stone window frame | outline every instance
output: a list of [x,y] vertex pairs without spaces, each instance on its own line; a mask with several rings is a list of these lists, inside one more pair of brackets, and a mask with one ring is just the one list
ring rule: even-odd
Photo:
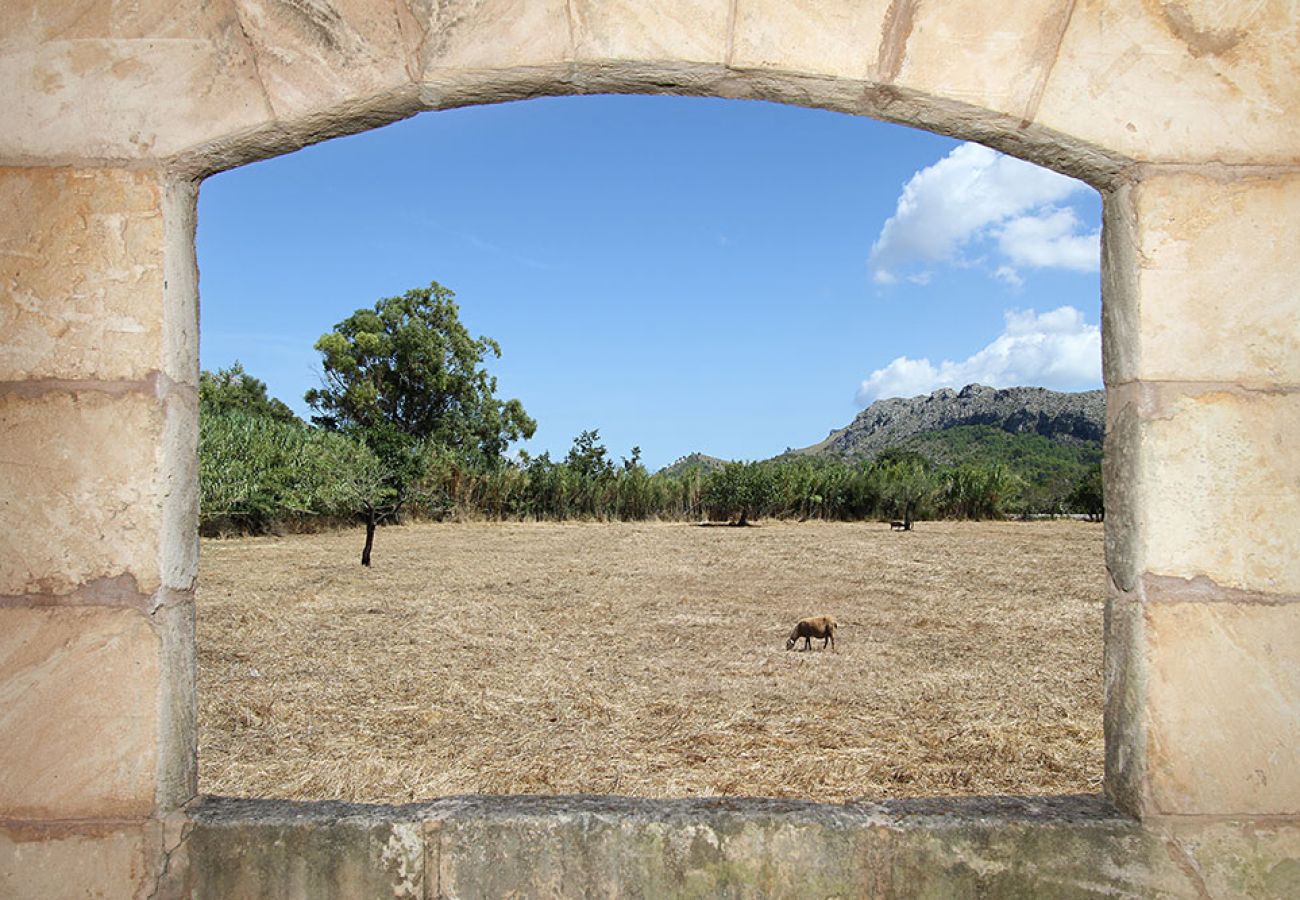
[[[792,74],[761,59],[737,62],[729,37],[724,64],[692,61],[693,30],[676,32],[671,54],[596,43],[575,31],[581,62],[532,61],[530,41],[503,51],[453,39],[402,88],[375,88],[367,72],[323,98],[299,91],[283,71],[261,85],[288,98],[272,124],[213,123],[198,147],[186,143],[199,120],[189,119],[135,156],[76,149],[19,151],[9,158],[51,172],[49,203],[22,186],[18,197],[63,254],[80,195],[127,212],[123,237],[146,248],[71,266],[102,267],[159,249],[162,307],[145,272],[138,301],[147,336],[101,335],[90,363],[59,358],[27,382],[11,378],[0,395],[14,410],[7,421],[36,448],[78,449],[62,421],[121,436],[121,444],[70,464],[78,485],[98,485],[105,466],[133,467],[112,501],[68,514],[67,535],[102,530],[96,543],[77,539],[32,563],[33,578],[0,606],[57,640],[62,633],[88,666],[113,642],[104,703],[118,703],[123,739],[89,751],[93,764],[119,777],[36,796],[9,776],[0,852],[36,833],[44,859],[64,859],[88,846],[143,868],[211,887],[235,860],[260,853],[290,888],[318,875],[397,878],[405,892],[487,883],[493,848],[523,848],[537,865],[508,884],[619,884],[730,884],[753,875],[765,885],[801,884],[781,861],[844,859],[841,884],[896,886],[908,879],[940,889],[1088,883],[1101,875],[1125,889],[1205,892],[1206,885],[1272,885],[1292,876],[1300,844],[1295,775],[1265,753],[1294,730],[1284,664],[1266,659],[1270,637],[1293,630],[1299,569],[1270,533],[1261,552],[1214,544],[1223,527],[1247,519],[1283,529],[1295,520],[1296,506],[1259,518],[1280,465],[1259,448],[1296,429],[1295,335],[1275,330],[1235,368],[1216,345],[1258,327],[1286,329],[1291,269],[1267,242],[1271,230],[1293,222],[1300,167],[1278,148],[1287,135],[1271,119],[1262,149],[1218,136],[1204,153],[1186,133],[1162,143],[1136,126],[1068,124],[1125,150],[1111,150],[1035,123],[1046,74],[1024,110],[975,95],[969,103],[890,84],[914,59],[900,55],[912,22],[889,22],[879,61],[862,77]],[[838,808],[770,801],[642,802],[603,798],[446,798],[404,808],[196,799],[193,596],[197,556],[197,268],[194,243],[197,185],[210,174],[429,110],[549,94],[662,93],[769,100],[862,115],[975,141],[1088,182],[1103,195],[1102,324],[1108,423],[1106,557],[1110,581],[1104,630],[1106,798],[892,802]],[[1260,262],[1251,285],[1264,302],[1260,313],[1244,313],[1216,299],[1242,273],[1214,259]],[[843,71],[842,61],[813,53],[829,33],[795,28],[782,35],[804,55],[788,69]],[[1085,46],[1060,69],[1071,82],[1055,96],[1054,119],[1091,69]],[[1219,36],[1178,22],[1196,57],[1219,53]],[[1203,739],[1208,728],[1258,728],[1266,740]],[[1236,703],[1261,676],[1282,690],[1254,706]],[[40,686],[21,714],[40,722],[40,703],[67,701]],[[68,302],[73,344],[88,337],[76,297]],[[1070,868],[1067,853],[1092,846],[1094,866]],[[41,504],[58,488],[33,482],[24,503]],[[128,574],[86,580],[110,563]],[[522,61],[511,68],[488,68],[494,55]],[[76,668],[76,685],[93,685],[91,670]],[[620,869],[616,856],[630,850],[633,869]],[[1191,88],[1216,114],[1208,89]],[[1239,463],[1239,444],[1260,452]],[[124,752],[138,765],[113,766]],[[1026,854],[1036,870],[1016,868]]]

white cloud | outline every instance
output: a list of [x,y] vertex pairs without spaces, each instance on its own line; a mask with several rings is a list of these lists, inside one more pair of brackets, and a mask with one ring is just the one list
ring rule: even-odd
[[1024,282],[1016,270],[1010,266],[1005,265],[1001,265],[994,271],[994,277],[1017,289],[1023,286]]
[[1071,306],[1063,306],[1040,315],[1033,310],[1006,310],[1004,331],[986,346],[965,360],[957,361],[944,360],[936,366],[928,358],[914,359],[900,356],[883,368],[875,370],[861,384],[857,393],[857,401],[864,407],[879,398],[925,394],[941,387],[959,388],[973,382],[997,387],[1038,386],[1067,390],[1099,386],[1101,379],[1100,327],[1086,322],[1082,312]]
[[[1075,245],[1071,240],[1092,241],[1095,256],[1096,236],[1049,231],[1065,222],[1056,213],[1073,213],[1053,206],[1087,187],[1082,182],[975,144],[963,143],[938,162],[917,172],[904,186],[894,213],[885,223],[871,251],[870,261],[874,280],[884,285],[897,282],[900,269],[916,264],[959,263],[963,248],[998,231],[1000,249],[1034,250],[1030,236],[1020,236],[1036,227],[1050,232],[1057,256],[1042,251],[1037,258],[1079,260],[1083,244]],[[1025,262],[1021,265],[1060,265],[1055,262]],[[1004,248],[1000,235],[1011,228]],[[1070,220],[1072,229],[1080,224],[1077,217]]]
[[998,247],[1014,265],[1033,267],[1056,267],[1085,272],[1098,271],[1100,258],[1100,232],[1079,233],[1082,224],[1074,210],[1067,208],[1050,208],[1037,214],[1016,217],[1003,224],[997,234]]

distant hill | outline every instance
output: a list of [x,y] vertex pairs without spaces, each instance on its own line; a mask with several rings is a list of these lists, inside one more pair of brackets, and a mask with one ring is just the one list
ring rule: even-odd
[[1075,393],[1058,392],[1036,387],[995,388],[974,384],[957,391],[942,389],[928,395],[877,400],[860,413],[847,427],[832,431],[824,441],[793,453],[869,460],[885,450],[918,441],[937,453],[951,453],[940,449],[947,442],[940,438],[920,439],[920,435],[969,426],[982,426],[1011,435],[1037,436],[1058,444],[1100,448],[1105,428],[1104,392],[1099,390]]
[[725,466],[727,461],[701,453],[696,452],[680,458],[673,463],[660,470],[660,474],[679,476],[692,469],[698,469],[702,474],[706,475]]
[[969,385],[960,391],[941,389],[929,395],[875,401],[844,428],[835,430],[820,444],[786,453],[783,457],[807,456],[855,461],[873,459],[888,450],[915,451],[940,467],[966,464],[1002,465],[1023,481],[1020,496],[1027,508],[1050,509],[1101,460],[1105,426],[1104,391],[1069,393],[1033,387],[997,389],[981,385]]
[[[1069,393],[1034,387],[997,389],[973,383],[958,391],[943,388],[929,395],[879,400],[857,415],[848,426],[832,431],[825,440],[813,446],[785,452],[774,459],[778,462],[804,457],[851,462],[870,461],[886,451],[915,451],[940,467],[968,464],[1001,465],[1022,480],[1017,494],[1028,509],[1052,509],[1101,459],[1105,425],[1104,391]],[[695,468],[706,475],[726,465],[726,460],[694,452],[660,471],[677,477]]]

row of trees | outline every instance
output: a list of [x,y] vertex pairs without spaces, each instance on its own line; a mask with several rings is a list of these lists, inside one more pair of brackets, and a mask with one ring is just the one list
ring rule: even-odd
[[201,426],[202,516],[206,530],[264,531],[288,524],[361,516],[367,521],[396,517],[399,506],[419,516],[558,521],[577,519],[622,520],[730,520],[741,526],[761,517],[846,520],[941,517],[979,519],[998,517],[1016,511],[1011,502],[1019,482],[1000,465],[936,468],[922,458],[908,455],[859,464],[811,459],[728,463],[710,472],[699,466],[677,473],[649,473],[636,454],[613,464],[596,431],[583,432],[563,460],[552,460],[549,454],[488,463],[439,448],[427,448],[402,461],[411,473],[400,493],[390,485],[383,461],[366,445],[335,432],[243,413],[205,415]]
[[906,520],[934,517],[980,519],[1008,515],[1019,481],[1003,467],[968,465],[944,469],[912,454],[892,455],[866,464],[808,458],[757,462],[731,462],[710,471],[698,466],[674,473],[649,473],[634,455],[620,464],[592,469],[584,457],[599,437],[595,431],[580,434],[566,459],[556,462],[546,455],[487,470],[475,470],[448,460],[430,470],[432,493],[442,498],[444,514],[505,519],[562,520],[568,519],[637,520],[649,519],[729,521],[742,526],[757,518],[819,519],[849,521],[889,518]]
[[[614,461],[595,430],[582,432],[564,458],[505,454],[512,442],[533,435],[536,425],[517,400],[501,401],[483,360],[501,355],[499,345],[487,338],[472,338],[460,323],[452,292],[437,283],[356,311],[315,344],[322,356],[323,384],[305,395],[315,413],[311,425],[299,419],[240,366],[200,375],[201,521],[206,532],[250,532],[361,519],[367,525],[362,563],[369,566],[377,525],[412,513],[432,518],[684,520],[708,519],[746,524],[758,516],[848,520],[939,517],[990,518],[1013,512],[1024,485],[1002,465],[934,466],[916,452],[891,452],[867,464],[799,457],[650,474],[635,447],[629,457]],[[1088,513],[1082,492],[1071,501]]]

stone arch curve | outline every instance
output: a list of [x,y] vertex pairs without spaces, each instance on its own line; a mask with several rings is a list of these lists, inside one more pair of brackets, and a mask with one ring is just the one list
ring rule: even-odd
[[[282,860],[286,820],[220,804],[194,806],[193,622],[197,338],[194,209],[198,181],[213,172],[432,109],[552,94],[635,92],[766,99],[866,115],[977,141],[1088,181],[1105,194],[1103,265],[1105,376],[1109,398],[1106,669],[1107,797],[1142,825],[1099,808],[997,811],[985,855],[994,869],[1016,854],[1025,823],[1081,841],[1072,815],[1131,866],[1114,883],[1242,890],[1238,862],[1250,858],[1260,891],[1293,870],[1300,843],[1300,684],[1300,561],[1290,536],[1299,531],[1300,265],[1291,247],[1300,223],[1300,25],[1291,0],[1228,4],[1205,0],[1009,0],[664,0],[237,0],[146,2],[4,0],[0,5],[0,202],[8,213],[0,224],[0,488],[6,545],[0,561],[0,696],[12,698],[0,722],[0,885],[39,895],[73,858],[93,857],[90,884],[216,891],[222,834],[241,833],[268,861]],[[517,842],[540,817],[614,816],[624,834],[651,823],[764,836],[797,830],[788,854],[827,859],[832,847],[816,828],[849,830],[861,865],[876,857],[939,881],[959,850],[921,849],[931,826],[913,821],[917,846],[885,846],[869,836],[894,812],[836,813],[755,807],[724,821],[706,807],[555,803],[545,807],[371,812],[341,830],[329,810],[299,811],[305,845],[381,837],[392,854],[300,853],[320,870],[355,864],[372,876],[400,858],[427,888],[469,890],[486,863],[468,843],[437,837],[445,867],[422,862],[433,831]],[[684,870],[650,853],[621,875],[598,867],[587,876],[623,885],[686,884]],[[737,848],[727,862],[786,885],[772,865]],[[544,862],[500,889],[541,884]]]

